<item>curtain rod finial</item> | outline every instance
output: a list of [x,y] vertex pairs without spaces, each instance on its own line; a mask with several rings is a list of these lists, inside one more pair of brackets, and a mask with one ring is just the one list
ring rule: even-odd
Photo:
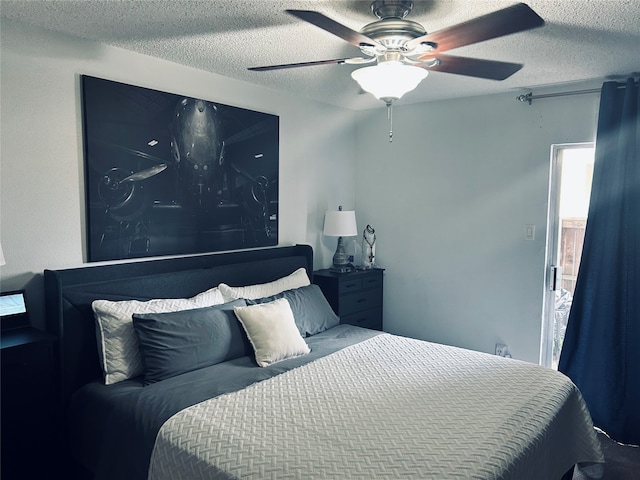
[[532,103],[532,92],[529,92],[529,93],[521,95],[519,95],[516,99],[521,102],[528,102],[529,105],[533,104]]

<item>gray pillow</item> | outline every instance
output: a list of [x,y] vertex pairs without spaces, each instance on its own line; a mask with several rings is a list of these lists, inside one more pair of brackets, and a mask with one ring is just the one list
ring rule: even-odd
[[96,331],[98,342],[98,349],[105,382],[107,385],[138,376],[143,372],[142,360],[139,353],[139,345],[132,323],[132,314],[170,312],[205,307],[221,304],[225,302],[218,288],[214,287],[191,298],[153,299],[146,301],[131,299],[116,301],[98,299],[92,302],[92,307],[96,321]]
[[187,372],[243,356],[248,355],[251,349],[244,332],[234,312],[233,307],[246,306],[246,302],[241,299],[219,305],[175,312],[159,313],[133,314],[133,326],[138,338],[144,371],[144,383],[149,384]]
[[251,305],[270,302],[284,297],[289,303],[294,316],[295,323],[300,333],[303,337],[317,334],[339,324],[339,318],[333,311],[321,290],[317,285],[313,284],[286,291],[272,296],[252,300],[246,300],[247,305]]

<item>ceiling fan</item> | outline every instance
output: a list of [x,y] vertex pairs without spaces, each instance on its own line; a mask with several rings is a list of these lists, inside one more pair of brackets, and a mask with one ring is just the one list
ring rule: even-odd
[[304,10],[285,10],[290,14],[339,37],[358,48],[364,56],[248,68],[253,71],[264,71],[329,64],[366,64],[376,62],[376,66],[360,68],[352,72],[352,76],[364,89],[389,105],[407,92],[413,90],[427,74],[429,70],[494,80],[504,80],[522,68],[521,64],[446,55],[442,52],[541,26],[545,23],[527,4],[520,3],[429,34],[419,23],[404,19],[413,9],[413,1],[399,0],[376,0],[371,3],[371,11],[378,19],[357,32],[316,11]]

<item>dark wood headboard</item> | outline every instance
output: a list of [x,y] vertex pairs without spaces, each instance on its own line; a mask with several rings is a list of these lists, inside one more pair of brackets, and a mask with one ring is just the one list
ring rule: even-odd
[[95,323],[91,304],[95,299],[118,300],[147,300],[155,298],[188,298],[224,282],[233,286],[238,286],[269,282],[289,274],[301,267],[305,267],[311,281],[313,273],[313,249],[307,245],[291,246],[225,253],[75,268],[71,269],[44,271],[47,325],[49,331],[56,334],[58,338],[56,353],[60,376],[60,395],[61,407],[65,408],[72,393],[85,384],[101,377],[95,330]]

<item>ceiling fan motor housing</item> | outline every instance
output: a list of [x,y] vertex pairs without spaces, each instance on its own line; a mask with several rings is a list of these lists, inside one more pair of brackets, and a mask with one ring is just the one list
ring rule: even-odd
[[[370,45],[361,45],[361,50],[368,55],[381,57],[378,61],[399,60],[399,52],[404,56],[411,56],[413,52],[407,51],[405,44],[409,41],[427,34],[422,24],[404,19],[411,11],[413,6],[413,1],[394,0],[376,0],[371,5],[371,10],[379,19],[363,27],[360,33],[378,42],[377,48]],[[420,46],[420,53],[424,53],[425,48]],[[382,50],[378,45],[384,46]]]
[[380,19],[391,18],[398,18],[402,19],[410,13],[413,7],[413,1],[405,0],[374,0],[371,5],[371,10],[374,15]]
[[393,43],[396,41],[402,41],[402,43],[427,34],[425,30],[419,23],[407,20],[394,18],[386,18],[371,23],[362,28],[361,33],[369,37],[390,48],[386,43]]
[[[369,45],[361,45],[361,50],[364,54],[372,56],[396,57],[401,54],[404,57],[412,57],[414,53],[417,55],[424,53],[428,50],[428,45],[421,45],[411,50],[417,50],[416,52],[411,51],[406,48],[406,42],[422,36],[426,34],[425,29],[419,24],[415,22],[403,19],[391,18],[386,18],[371,23],[362,28],[361,33],[374,40],[384,47],[383,49]],[[382,61],[387,60],[392,58],[381,58]]]

